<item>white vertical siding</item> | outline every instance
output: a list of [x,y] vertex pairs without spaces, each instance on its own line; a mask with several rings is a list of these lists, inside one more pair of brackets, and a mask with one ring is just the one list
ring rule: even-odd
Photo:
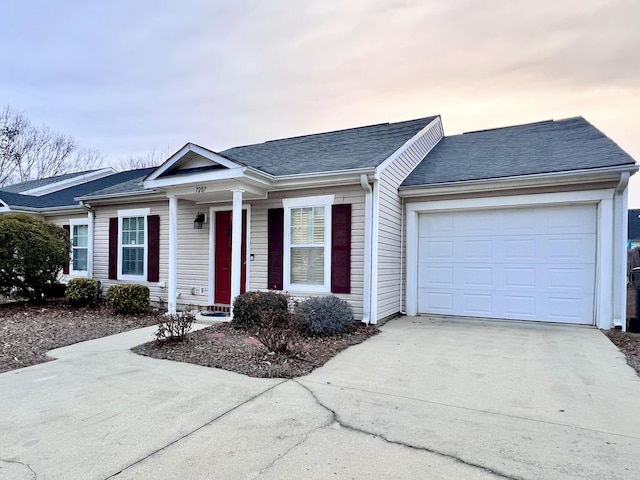
[[380,173],[379,188],[378,244],[377,305],[377,320],[396,314],[400,311],[400,289],[404,287],[404,274],[402,267],[404,260],[402,221],[403,215],[401,199],[398,194],[398,188],[403,181],[425,156],[439,141],[444,136],[441,122],[438,117],[418,138],[389,165]]
[[[357,319],[361,319],[363,310],[364,258],[364,191],[359,185],[330,188],[321,188],[282,192],[270,194],[269,199],[251,203],[251,240],[250,251],[254,256],[254,260],[251,264],[251,290],[263,290],[267,288],[268,244],[267,216],[269,208],[282,208],[282,198],[292,198],[331,194],[335,195],[335,204],[352,204],[351,247],[351,294],[335,294],[339,297],[349,302],[352,306]],[[317,294],[301,292],[294,296],[300,299]]]

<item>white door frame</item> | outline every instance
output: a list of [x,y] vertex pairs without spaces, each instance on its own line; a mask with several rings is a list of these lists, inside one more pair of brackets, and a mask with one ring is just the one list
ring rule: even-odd
[[614,282],[625,282],[624,278],[614,280],[612,264],[621,255],[626,255],[614,241],[613,228],[614,189],[603,189],[571,192],[519,195],[510,196],[447,200],[406,203],[406,210],[406,310],[408,315],[417,315],[418,241],[418,217],[420,213],[430,213],[472,209],[483,210],[491,209],[580,204],[595,204],[597,208],[596,231],[596,265],[594,323],[599,328],[613,328],[613,302],[618,300],[613,298]]
[[[209,208],[209,247],[208,252],[209,256],[208,275],[208,304],[213,306],[215,295],[215,215],[216,212],[225,211],[232,211],[232,205],[226,205],[224,206],[213,206]],[[246,275],[245,290],[249,292],[250,280],[250,255],[251,205],[247,204],[243,204],[241,209],[247,211],[245,239],[246,245],[246,257],[245,255]]]

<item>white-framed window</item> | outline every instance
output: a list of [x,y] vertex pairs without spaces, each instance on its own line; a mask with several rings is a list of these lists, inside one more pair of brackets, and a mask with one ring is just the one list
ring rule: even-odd
[[71,256],[70,265],[70,274],[76,276],[86,276],[88,271],[89,253],[89,227],[88,220],[84,219],[71,219],[70,224]]
[[147,259],[148,239],[147,218],[151,212],[149,208],[141,209],[118,210],[118,279],[123,280],[146,281],[147,275]]
[[284,289],[293,291],[316,292],[330,292],[331,280],[331,207],[334,201],[334,195],[295,198],[283,200],[284,214]]

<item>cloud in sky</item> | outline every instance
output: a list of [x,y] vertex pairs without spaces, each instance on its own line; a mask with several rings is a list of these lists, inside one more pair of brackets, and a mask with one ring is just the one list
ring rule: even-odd
[[315,1],[275,0],[201,1],[189,0],[180,2],[140,0],[107,2],[10,0],[3,5],[0,30],[4,66],[0,70],[0,102],[24,111],[30,118],[76,137],[82,144],[102,150],[108,161],[194,141],[216,150],[235,145],[338,128],[442,114],[447,134],[539,120],[583,115],[640,160],[640,141],[634,127],[635,114],[640,108],[640,32],[640,2],[626,0],[554,1],[485,0],[419,1],[385,0]]

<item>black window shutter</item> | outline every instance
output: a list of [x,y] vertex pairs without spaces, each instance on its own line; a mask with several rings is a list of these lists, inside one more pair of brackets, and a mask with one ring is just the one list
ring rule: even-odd
[[351,204],[332,205],[331,252],[331,291],[334,293],[350,293],[351,274]]
[[117,279],[117,275],[118,243],[118,218],[114,217],[109,219],[109,241],[108,264],[108,279]]
[[148,249],[147,280],[150,282],[159,282],[159,271],[160,249],[159,241],[160,231],[159,232],[160,219],[159,215],[151,215],[147,217],[148,231]]
[[[69,274],[69,262],[70,261],[66,262],[63,268],[63,274]],[[70,225],[63,225],[62,228],[66,231],[70,238]]]
[[283,290],[283,261],[284,239],[284,208],[268,209],[268,289]]

